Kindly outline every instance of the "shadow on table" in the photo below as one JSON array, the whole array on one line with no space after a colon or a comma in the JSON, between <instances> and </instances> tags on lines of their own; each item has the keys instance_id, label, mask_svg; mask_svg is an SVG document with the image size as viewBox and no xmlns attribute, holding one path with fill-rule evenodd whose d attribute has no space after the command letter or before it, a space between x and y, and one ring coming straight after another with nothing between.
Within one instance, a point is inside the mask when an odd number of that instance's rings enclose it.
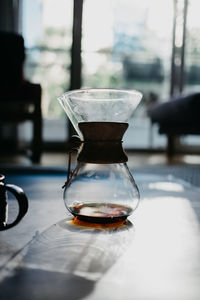
<instances>
[{"instance_id":1,"label":"shadow on table","mask_svg":"<svg viewBox=\"0 0 200 300\"><path fill-rule=\"evenodd\" d=\"M1 290L0 293L1 299L11 299L14 297L15 300L40 299L60 299L69 299L71 300L80 299L91 293L94 287L94 282L78 276L70 274L64 274L57 272L47 271L36 269L19 268L15 270L14 276L6 279L1 286Z\"/></svg>"},{"instance_id":2,"label":"shadow on table","mask_svg":"<svg viewBox=\"0 0 200 300\"><path fill-rule=\"evenodd\" d=\"M127 221L126 223L116 227L94 227L74 224L71 220L63 220L35 237L28 246L23 249L6 267L7 273L0 285L0 299L12 299L13 297L17 300L56 299L67 299L74 300L81 299L92 293L95 287L96 282L113 266L130 245L134 236L134 228L131 222Z\"/></svg>"}]
</instances>

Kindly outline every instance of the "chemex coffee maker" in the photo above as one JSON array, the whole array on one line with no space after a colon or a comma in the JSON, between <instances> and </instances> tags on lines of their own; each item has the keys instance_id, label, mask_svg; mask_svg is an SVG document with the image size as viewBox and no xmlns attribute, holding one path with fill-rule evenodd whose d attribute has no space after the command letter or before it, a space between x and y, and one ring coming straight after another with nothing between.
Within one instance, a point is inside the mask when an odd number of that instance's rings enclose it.
<instances>
[{"instance_id":1,"label":"chemex coffee maker","mask_svg":"<svg viewBox=\"0 0 200 300\"><path fill-rule=\"evenodd\" d=\"M67 179L64 186L64 201L67 208L78 220L96 223L112 223L125 220L137 208L139 200L139 191L134 179L131 174L126 163L128 159L122 147L122 138L128 126L128 121L138 106L142 98L142 94L138 91L132 90L98 89L84 89L67 92L58 98L59 101L74 127L80 138L72 138L72 149L78 145L77 165L71 173L69 165Z\"/></svg>"}]
</instances>

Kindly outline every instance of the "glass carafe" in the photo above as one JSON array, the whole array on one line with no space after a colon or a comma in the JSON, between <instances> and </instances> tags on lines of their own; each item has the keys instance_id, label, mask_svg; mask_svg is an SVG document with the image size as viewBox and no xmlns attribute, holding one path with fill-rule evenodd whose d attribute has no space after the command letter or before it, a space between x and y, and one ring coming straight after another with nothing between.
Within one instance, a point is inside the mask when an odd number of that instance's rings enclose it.
<instances>
[{"instance_id":1,"label":"glass carafe","mask_svg":"<svg viewBox=\"0 0 200 300\"><path fill-rule=\"evenodd\" d=\"M59 99L63 107L70 119L81 139L80 146L77 158L77 165L73 172L68 174L68 178L65 184L64 195L65 205L70 212L79 219L87 222L104 223L111 223L124 220L135 210L138 205L139 197L139 191L126 163L128 159L122 147L122 138L128 126L127 122L137 107L142 97L141 93L134 91L130 91L103 89L91 89L86 90L80 90L66 93Z\"/></svg>"}]
</instances>

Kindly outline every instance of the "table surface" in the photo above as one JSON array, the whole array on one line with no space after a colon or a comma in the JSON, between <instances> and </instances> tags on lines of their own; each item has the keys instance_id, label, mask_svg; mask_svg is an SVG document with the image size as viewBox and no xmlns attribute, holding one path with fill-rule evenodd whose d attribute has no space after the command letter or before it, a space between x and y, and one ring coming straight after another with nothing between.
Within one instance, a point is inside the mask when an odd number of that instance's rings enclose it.
<instances>
[{"instance_id":1,"label":"table surface","mask_svg":"<svg viewBox=\"0 0 200 300\"><path fill-rule=\"evenodd\" d=\"M29 211L22 221L14 228L0 233L0 300L7 300L13 298L17 300L48 299L70 299L105 300L138 299L177 299L192 300L200 299L200 232L199 228L200 214L200 208L199 189L172 177L138 174L134 176L140 190L141 200L138 208L123 226L104 228L82 226L75 225L66 211L62 198L62 191L61 187L65 179L65 175L11 175L7 176L7 182L19 185L23 188L29 198Z\"/></svg>"}]
</instances>

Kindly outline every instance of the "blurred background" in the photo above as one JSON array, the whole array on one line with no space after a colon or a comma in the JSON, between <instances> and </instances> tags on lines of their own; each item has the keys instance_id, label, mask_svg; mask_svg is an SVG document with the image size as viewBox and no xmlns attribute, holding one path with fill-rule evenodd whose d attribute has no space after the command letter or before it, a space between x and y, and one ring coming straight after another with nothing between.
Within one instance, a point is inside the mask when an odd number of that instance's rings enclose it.
<instances>
[{"instance_id":1,"label":"blurred background","mask_svg":"<svg viewBox=\"0 0 200 300\"><path fill-rule=\"evenodd\" d=\"M142 103L131 120L129 128L124 138L124 146L129 152L158 154L165 153L167 145L167 136L159 134L158 125L152 124L147 112L155 103L161 103L167 101L170 97L179 93L191 93L200 91L200 31L199 12L200 5L198 0L76 0L0 0L0 31L20 33L23 37L25 47L24 78L33 83L40 83L42 90L41 106L42 112L42 154L40 163L53 164L52 159L45 161L45 153L66 153L66 143L71 133L71 129L64 112L57 101L57 97L68 90L88 87L134 89L141 91L144 95ZM16 125L4 123L0 125L1 155L1 163L12 162L13 154L26 154L30 146L32 135L32 124L30 120ZM176 153L191 154L199 154L200 144L200 135L183 135L178 138L176 145ZM27 159L25 163L30 164Z\"/></svg>"}]
</instances>

